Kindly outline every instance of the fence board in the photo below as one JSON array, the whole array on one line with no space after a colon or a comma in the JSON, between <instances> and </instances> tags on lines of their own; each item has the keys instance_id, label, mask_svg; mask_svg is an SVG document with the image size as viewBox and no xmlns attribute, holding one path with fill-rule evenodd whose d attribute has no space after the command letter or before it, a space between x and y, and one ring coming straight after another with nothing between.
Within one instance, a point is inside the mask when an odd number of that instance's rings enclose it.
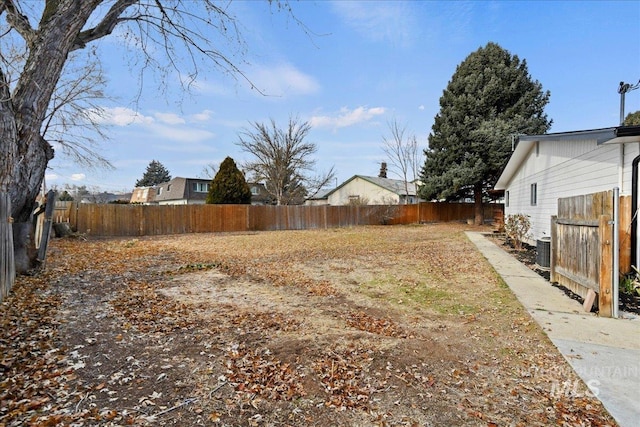
<instances>
[{"instance_id":1,"label":"fence board","mask_svg":"<svg viewBox=\"0 0 640 427\"><path fill-rule=\"evenodd\" d=\"M13 285L15 280L15 267L13 241L13 233L11 219L11 205L9 193L0 192L0 197L0 303L7 296Z\"/></svg>"},{"instance_id":2,"label":"fence board","mask_svg":"<svg viewBox=\"0 0 640 427\"><path fill-rule=\"evenodd\" d=\"M598 295L599 315L603 317L612 317L612 312L613 295L612 288L612 269L613 259L612 234L612 227L609 223L610 217L607 215L601 215L600 220L599 234L600 246L600 271Z\"/></svg>"},{"instance_id":3,"label":"fence board","mask_svg":"<svg viewBox=\"0 0 640 427\"><path fill-rule=\"evenodd\" d=\"M622 196L620 199L620 211L619 240L620 244L619 253L620 258L619 263L622 273L626 273L631 271L631 238L632 202L632 196Z\"/></svg>"}]
</instances>

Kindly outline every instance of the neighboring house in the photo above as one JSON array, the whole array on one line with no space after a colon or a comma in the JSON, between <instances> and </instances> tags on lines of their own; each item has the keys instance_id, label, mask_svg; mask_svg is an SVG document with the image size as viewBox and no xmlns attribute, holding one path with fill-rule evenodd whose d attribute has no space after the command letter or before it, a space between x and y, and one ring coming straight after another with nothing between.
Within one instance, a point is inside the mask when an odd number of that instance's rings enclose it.
<instances>
[{"instance_id":1,"label":"neighboring house","mask_svg":"<svg viewBox=\"0 0 640 427\"><path fill-rule=\"evenodd\" d=\"M130 203L149 204L155 204L156 188L154 187L146 186L144 187L138 187L134 188L131 196Z\"/></svg>"},{"instance_id":2,"label":"neighboring house","mask_svg":"<svg viewBox=\"0 0 640 427\"><path fill-rule=\"evenodd\" d=\"M355 175L336 188L327 193L327 201L329 205L365 204L373 205L392 204L414 204L419 202L416 191L417 189L415 183L408 183L408 192L405 188L405 182L401 180L387 178L358 175Z\"/></svg>"},{"instance_id":3,"label":"neighboring house","mask_svg":"<svg viewBox=\"0 0 640 427\"><path fill-rule=\"evenodd\" d=\"M251 205L268 205L273 204L273 199L268 193L263 183L246 183L249 185L251 192Z\"/></svg>"},{"instance_id":4,"label":"neighboring house","mask_svg":"<svg viewBox=\"0 0 640 427\"><path fill-rule=\"evenodd\" d=\"M615 187L619 188L621 194L632 195L633 207L637 207L638 191L638 166L640 159L640 126L622 126L609 128L518 137L513 153L495 186L495 190L504 190L505 216L518 213L529 214L532 228L529 243L533 243L542 237L550 236L551 224L551 216L557 215L558 198L562 198L611 190ZM632 233L636 234L635 221Z\"/></svg>"},{"instance_id":5,"label":"neighboring house","mask_svg":"<svg viewBox=\"0 0 640 427\"><path fill-rule=\"evenodd\" d=\"M330 192L334 191L332 188L327 190L322 190L317 193L313 196L306 199L304 204L308 206L320 206L329 204L328 200L328 196Z\"/></svg>"},{"instance_id":6,"label":"neighboring house","mask_svg":"<svg viewBox=\"0 0 640 427\"><path fill-rule=\"evenodd\" d=\"M117 194L105 192L100 193L91 193L83 196L80 203L95 203L99 204L116 203L129 203L132 195L132 193L123 193Z\"/></svg>"},{"instance_id":7,"label":"neighboring house","mask_svg":"<svg viewBox=\"0 0 640 427\"><path fill-rule=\"evenodd\" d=\"M158 204L163 205L190 204L205 204L211 180L207 179L189 178L177 177L169 181L156 186L156 193L155 200Z\"/></svg>"}]
</instances>

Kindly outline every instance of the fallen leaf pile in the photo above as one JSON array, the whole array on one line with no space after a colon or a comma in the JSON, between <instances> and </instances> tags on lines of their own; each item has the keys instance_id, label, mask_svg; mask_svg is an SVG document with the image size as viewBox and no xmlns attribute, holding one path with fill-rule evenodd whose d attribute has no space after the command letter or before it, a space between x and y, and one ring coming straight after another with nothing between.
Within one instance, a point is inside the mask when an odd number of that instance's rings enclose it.
<instances>
[{"instance_id":1,"label":"fallen leaf pile","mask_svg":"<svg viewBox=\"0 0 640 427\"><path fill-rule=\"evenodd\" d=\"M112 302L113 308L129 321L124 325L127 330L132 323L142 332L168 332L176 329L192 327L195 322L189 318L190 312L189 308L185 305L169 299L157 293L154 286L148 283L130 281L123 286L120 294ZM167 313L172 313L168 317Z\"/></svg>"},{"instance_id":2,"label":"fallen leaf pile","mask_svg":"<svg viewBox=\"0 0 640 427\"><path fill-rule=\"evenodd\" d=\"M403 336L402 332L392 319L381 319L375 318L360 310L360 311L348 313L346 319L346 323L351 327L361 330L385 336L394 337Z\"/></svg>"},{"instance_id":3,"label":"fallen leaf pile","mask_svg":"<svg viewBox=\"0 0 640 427\"><path fill-rule=\"evenodd\" d=\"M327 406L341 410L348 408L358 408L366 411L369 406L371 394L376 390L376 386L368 382L363 374L372 361L371 350L355 348L346 350L340 353L328 352L325 357L314 364L314 369L330 398L326 403Z\"/></svg>"},{"instance_id":4,"label":"fallen leaf pile","mask_svg":"<svg viewBox=\"0 0 640 427\"><path fill-rule=\"evenodd\" d=\"M55 240L50 243L46 269L33 276L20 276L9 297L0 306L0 426L240 425L244 426L409 425L615 426L614 422L464 235L462 224L415 226L360 227L326 230L181 235L134 239Z\"/></svg>"},{"instance_id":5,"label":"fallen leaf pile","mask_svg":"<svg viewBox=\"0 0 640 427\"><path fill-rule=\"evenodd\" d=\"M277 400L285 400L289 401L305 395L301 382L302 378L294 366L287 363L283 363L269 354L268 350L249 350L244 345L232 344L227 351L226 378L238 391L258 395L266 399Z\"/></svg>"},{"instance_id":6,"label":"fallen leaf pile","mask_svg":"<svg viewBox=\"0 0 640 427\"><path fill-rule=\"evenodd\" d=\"M236 312L230 314L230 323L246 333L268 330L290 332L300 329L301 321L278 312Z\"/></svg>"}]
</instances>

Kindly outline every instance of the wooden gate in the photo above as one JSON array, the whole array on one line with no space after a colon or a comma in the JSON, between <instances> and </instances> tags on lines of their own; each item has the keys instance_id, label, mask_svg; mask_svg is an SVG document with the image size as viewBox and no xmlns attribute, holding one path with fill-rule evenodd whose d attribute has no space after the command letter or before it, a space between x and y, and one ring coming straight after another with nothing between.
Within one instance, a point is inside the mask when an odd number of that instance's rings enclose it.
<instances>
[{"instance_id":1,"label":"wooden gate","mask_svg":"<svg viewBox=\"0 0 640 427\"><path fill-rule=\"evenodd\" d=\"M601 316L611 316L612 289L613 241L611 219L613 215L613 192L609 191L558 199L558 215L552 217L551 232L551 281L561 284L585 299L590 288L598 294L598 302ZM631 196L620 196L620 202L619 247L620 259L620 273L627 273L630 269L631 243L630 238Z\"/></svg>"}]
</instances>

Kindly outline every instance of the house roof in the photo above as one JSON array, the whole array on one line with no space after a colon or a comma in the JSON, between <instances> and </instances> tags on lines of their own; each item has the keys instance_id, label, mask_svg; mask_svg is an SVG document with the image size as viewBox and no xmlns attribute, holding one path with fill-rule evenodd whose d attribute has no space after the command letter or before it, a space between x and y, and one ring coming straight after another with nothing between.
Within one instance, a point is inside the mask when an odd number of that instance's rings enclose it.
<instances>
[{"instance_id":1,"label":"house roof","mask_svg":"<svg viewBox=\"0 0 640 427\"><path fill-rule=\"evenodd\" d=\"M408 192L405 189L405 182L401 180L386 178L358 175L354 175L334 189L331 190L324 196L327 197L334 192L348 184L350 182L358 178L362 179L371 183L372 184L387 190L401 196L413 196L417 195L416 187L415 183L407 182Z\"/></svg>"},{"instance_id":2,"label":"house roof","mask_svg":"<svg viewBox=\"0 0 640 427\"><path fill-rule=\"evenodd\" d=\"M334 191L334 189L324 189L326 190L321 190L311 197L308 197L307 200L326 200L328 197L330 193Z\"/></svg>"},{"instance_id":3,"label":"house roof","mask_svg":"<svg viewBox=\"0 0 640 427\"><path fill-rule=\"evenodd\" d=\"M518 136L514 149L510 158L502 173L494 187L497 190L504 190L534 147L536 142L553 141L557 142L580 141L596 141L597 145L608 144L617 144L633 142L640 142L640 126L621 126L607 128L567 132L554 133L539 135L524 135Z\"/></svg>"},{"instance_id":4,"label":"house roof","mask_svg":"<svg viewBox=\"0 0 640 427\"><path fill-rule=\"evenodd\" d=\"M189 184L193 182L211 183L210 179L176 177L169 181L160 184L155 188L162 189L160 192L156 192L155 200L158 201L174 200L189 199L206 199L207 193L194 193L189 190Z\"/></svg>"}]
</instances>

